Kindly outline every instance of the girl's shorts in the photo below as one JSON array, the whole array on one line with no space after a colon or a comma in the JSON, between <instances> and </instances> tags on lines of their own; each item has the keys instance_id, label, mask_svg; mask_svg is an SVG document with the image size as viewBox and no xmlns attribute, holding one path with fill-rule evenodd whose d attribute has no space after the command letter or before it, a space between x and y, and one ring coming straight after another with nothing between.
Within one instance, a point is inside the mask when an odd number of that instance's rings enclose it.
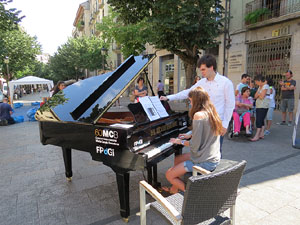
<instances>
[{"instance_id":1,"label":"girl's shorts","mask_svg":"<svg viewBox=\"0 0 300 225\"><path fill-rule=\"evenodd\" d=\"M211 171L215 170L216 166L220 163L215 163L207 161L199 163L194 164L191 160L188 160L184 162L184 167L187 172L192 172L193 170L193 166L198 166L209 171Z\"/></svg>"}]
</instances>

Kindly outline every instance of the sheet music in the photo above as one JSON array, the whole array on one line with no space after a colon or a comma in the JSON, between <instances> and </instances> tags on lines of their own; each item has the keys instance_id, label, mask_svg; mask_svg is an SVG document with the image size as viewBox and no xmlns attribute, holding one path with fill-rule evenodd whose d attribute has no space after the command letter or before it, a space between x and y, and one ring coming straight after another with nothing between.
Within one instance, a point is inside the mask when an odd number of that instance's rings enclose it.
<instances>
[{"instance_id":1,"label":"sheet music","mask_svg":"<svg viewBox=\"0 0 300 225\"><path fill-rule=\"evenodd\" d=\"M164 117L168 117L169 115L159 99L158 96L151 96L149 97L153 105L161 118Z\"/></svg>"},{"instance_id":2,"label":"sheet music","mask_svg":"<svg viewBox=\"0 0 300 225\"><path fill-rule=\"evenodd\" d=\"M160 118L160 116L156 110L154 106L149 97L150 96L144 96L146 97L141 97L140 96L139 101L143 107L145 112L146 112L147 115L150 120L151 121L156 120Z\"/></svg>"}]
</instances>

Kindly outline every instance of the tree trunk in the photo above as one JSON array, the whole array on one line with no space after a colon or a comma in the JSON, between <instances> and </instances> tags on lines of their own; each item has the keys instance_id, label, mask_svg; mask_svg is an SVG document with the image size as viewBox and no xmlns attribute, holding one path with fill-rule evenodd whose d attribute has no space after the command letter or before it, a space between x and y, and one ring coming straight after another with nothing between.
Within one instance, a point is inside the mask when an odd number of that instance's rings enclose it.
<instances>
[{"instance_id":1,"label":"tree trunk","mask_svg":"<svg viewBox=\"0 0 300 225\"><path fill-rule=\"evenodd\" d=\"M186 87L187 89L190 88L193 84L196 74L196 64L189 64L185 63L185 67L186 81Z\"/></svg>"}]
</instances>

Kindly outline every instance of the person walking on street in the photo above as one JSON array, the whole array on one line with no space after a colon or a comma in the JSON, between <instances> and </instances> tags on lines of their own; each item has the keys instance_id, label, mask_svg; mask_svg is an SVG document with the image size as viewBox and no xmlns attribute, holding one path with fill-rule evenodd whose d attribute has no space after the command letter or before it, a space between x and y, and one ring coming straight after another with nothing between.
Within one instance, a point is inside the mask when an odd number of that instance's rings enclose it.
<instances>
[{"instance_id":1,"label":"person walking on street","mask_svg":"<svg viewBox=\"0 0 300 225\"><path fill-rule=\"evenodd\" d=\"M221 133L220 142L220 146L222 146L224 136L227 131L228 126L232 116L235 105L235 101L234 90L232 82L226 77L221 75L216 71L217 67L216 60L213 56L209 55L204 55L199 59L197 63L197 67L200 68L203 78L200 80L190 88L182 91L176 94L165 96L161 96L160 99L165 101L170 100L170 101L187 99L190 91L199 86L203 88L208 94L212 102L215 107L217 112L221 119L223 128Z\"/></svg>"},{"instance_id":2,"label":"person walking on street","mask_svg":"<svg viewBox=\"0 0 300 225\"><path fill-rule=\"evenodd\" d=\"M281 87L282 96L281 101L282 121L282 122L276 124L282 125L286 125L286 111L288 111L289 115L289 119L288 126L292 126L293 117L294 103L294 91L296 88L296 81L292 79L293 75L292 71L290 70L288 70L285 75L286 75L286 80L282 81L279 83Z\"/></svg>"},{"instance_id":3,"label":"person walking on street","mask_svg":"<svg viewBox=\"0 0 300 225\"><path fill-rule=\"evenodd\" d=\"M160 96L164 96L165 95L164 92L164 86L161 81L162 80L158 80L157 88L157 92L160 99Z\"/></svg>"},{"instance_id":4,"label":"person walking on street","mask_svg":"<svg viewBox=\"0 0 300 225\"><path fill-rule=\"evenodd\" d=\"M7 103L8 101L7 97L3 98L3 102L1 103L0 104L0 125L4 126L7 125L14 124L15 122L13 118L11 116L13 112L13 110L11 106Z\"/></svg>"}]
</instances>

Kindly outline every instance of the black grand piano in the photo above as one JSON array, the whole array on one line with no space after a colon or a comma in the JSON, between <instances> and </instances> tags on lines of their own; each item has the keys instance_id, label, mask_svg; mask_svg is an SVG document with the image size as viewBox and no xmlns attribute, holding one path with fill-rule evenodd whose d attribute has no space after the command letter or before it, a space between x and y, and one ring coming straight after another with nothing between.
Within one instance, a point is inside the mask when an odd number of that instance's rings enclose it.
<instances>
[{"instance_id":1,"label":"black grand piano","mask_svg":"<svg viewBox=\"0 0 300 225\"><path fill-rule=\"evenodd\" d=\"M173 112L169 111L169 116L152 121L149 120L143 108L140 103L129 104L128 109L121 111L112 111L110 108L120 96L129 86L147 67L155 57L135 56L131 56L121 65L116 70L112 72L82 80L69 86L52 97L38 110L35 116L39 122L40 134L40 141L45 145L49 144L62 147L65 169L65 173L68 180L72 179L72 167L71 154L72 150L78 150L88 152L91 154L93 160L100 161L111 168L116 174L119 195L120 207L120 214L126 222L130 214L129 201L129 172L135 170L146 170L148 182L155 186L158 186L157 177L157 163L174 153L181 154L181 147L173 145L169 142L170 137L175 137L180 133L184 133L188 132L188 124L189 120L187 112Z\"/></svg>"}]
</instances>

